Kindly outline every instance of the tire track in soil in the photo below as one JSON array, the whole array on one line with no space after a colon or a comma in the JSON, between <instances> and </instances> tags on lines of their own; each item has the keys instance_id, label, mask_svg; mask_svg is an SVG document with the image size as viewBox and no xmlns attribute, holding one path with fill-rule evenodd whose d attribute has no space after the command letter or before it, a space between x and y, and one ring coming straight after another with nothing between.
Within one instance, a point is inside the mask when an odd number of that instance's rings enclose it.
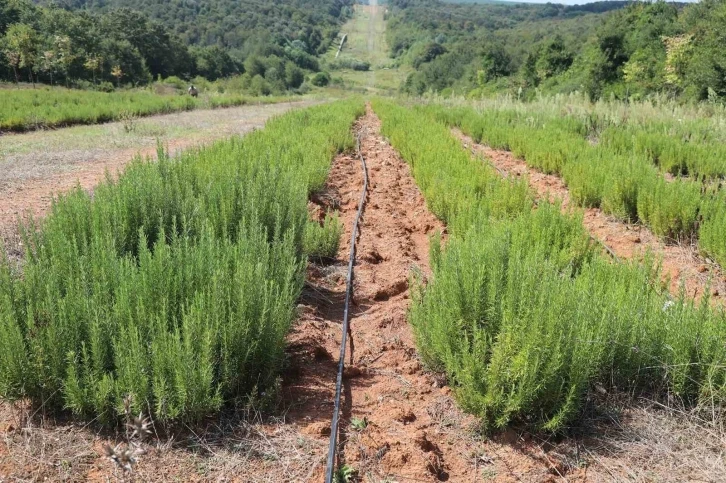
<instances>
[{"instance_id":1,"label":"tire track in soil","mask_svg":"<svg viewBox=\"0 0 726 483\"><path fill-rule=\"evenodd\" d=\"M669 291L675 296L679 294L681 283L685 284L687 295L699 301L710 286L711 303L715 305L723 305L726 292L726 279L723 271L718 265L700 256L695 242L690 245L665 243L645 226L626 223L609 216L598 208L588 208L583 210L583 224L591 235L606 245L619 257L625 259L639 259L649 251L662 261L663 276L670 279ZM564 182L559 176L545 174L538 170L530 167L522 160L516 158L511 152L493 149L485 145L476 143L458 129L451 129L454 136L461 140L464 146L481 155L506 176L527 176L530 186L535 192L538 199L557 200L561 202L563 211L578 208L571 201L569 190Z\"/></svg>"},{"instance_id":2,"label":"tire track in soil","mask_svg":"<svg viewBox=\"0 0 726 483\"><path fill-rule=\"evenodd\" d=\"M355 129L361 133L361 149L368 165L370 189L358 241L351 325L355 349L353 366L349 364L350 353L346 357L339 443L341 463L357 469L361 481L483 481L485 477L498 481L556 481L557 469L551 464L558 459L547 454L529 438L511 431L494 440L486 440L476 434L477 420L456 407L449 388L441 377L424 371L416 352L412 332L405 316L409 303L408 277L415 266L428 275L428 235L445 227L428 210L406 164L380 135L380 122L368 106L366 115L358 121ZM299 427L302 434L325 441L329 439L345 290L346 269L352 225L363 181L359 161L355 155L343 154L334 160L325 191L312 200L311 210L322 218L326 209L338 208L345 230L336 263L325 267L309 265L308 283L298 310L301 316L289 340L290 365L283 382L284 403L291 408L287 414L287 421ZM307 481L323 482L325 453L320 453L320 461ZM350 424L352 418L368 422L363 430L354 430ZM577 470L567 477L579 479Z\"/></svg>"}]
</instances>

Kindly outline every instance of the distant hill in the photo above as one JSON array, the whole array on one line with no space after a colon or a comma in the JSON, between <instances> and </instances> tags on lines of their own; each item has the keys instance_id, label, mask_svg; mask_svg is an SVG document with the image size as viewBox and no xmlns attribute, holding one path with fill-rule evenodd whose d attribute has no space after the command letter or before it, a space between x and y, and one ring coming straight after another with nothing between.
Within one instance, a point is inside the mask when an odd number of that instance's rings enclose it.
<instances>
[{"instance_id":1,"label":"distant hill","mask_svg":"<svg viewBox=\"0 0 726 483\"><path fill-rule=\"evenodd\" d=\"M153 79L173 76L188 79L200 76L212 80L236 74L240 75L238 89L254 94L279 93L300 87L308 74L319 70L318 56L329 48L343 23L353 14L352 0L192 0L0 0L0 79L36 81L106 89L121 85L147 84Z\"/></svg>"},{"instance_id":2,"label":"distant hill","mask_svg":"<svg viewBox=\"0 0 726 483\"><path fill-rule=\"evenodd\" d=\"M184 42L191 45L218 45L231 49L241 49L246 53L256 50L263 44L283 44L297 40L303 41L311 53L320 53L326 50L330 41L335 37L341 24L352 12L353 0L293 0L282 2L274 0L82 0L49 0L45 3L59 5L66 9L105 12L120 8L128 8L145 14L177 33Z\"/></svg>"}]
</instances>

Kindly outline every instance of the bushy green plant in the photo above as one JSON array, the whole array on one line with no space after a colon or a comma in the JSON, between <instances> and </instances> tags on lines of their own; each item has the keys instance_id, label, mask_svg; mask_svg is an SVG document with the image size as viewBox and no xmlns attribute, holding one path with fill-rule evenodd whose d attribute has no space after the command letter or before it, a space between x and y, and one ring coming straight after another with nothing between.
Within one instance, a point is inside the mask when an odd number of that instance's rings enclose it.
<instances>
[{"instance_id":1,"label":"bushy green plant","mask_svg":"<svg viewBox=\"0 0 726 483\"><path fill-rule=\"evenodd\" d=\"M579 214L563 214L558 206L540 202L535 210L526 196L517 203L502 202L495 194L516 192L522 181L501 178L471 156L451 137L446 126L426 117L424 110L411 110L378 99L373 106L382 119L384 132L409 164L429 206L440 216L445 213L451 231L444 250L435 238L431 252L433 276L424 283L415 283L409 316L423 360L432 368L446 372L458 401L468 410L482 417L486 427L499 428L516 421L554 432L576 418L589 391L594 385L646 392L652 397L674 393L690 404L722 405L726 396L725 346L726 321L723 313L710 309L706 298L697 306L683 295L673 301L661 285L659 271L653 262L614 263L592 247ZM431 189L431 173L440 173L442 189ZM447 210L436 210L448 197L466 202L446 202ZM449 114L433 111L444 120ZM670 218L663 225L672 226Z\"/></svg>"},{"instance_id":2,"label":"bushy green plant","mask_svg":"<svg viewBox=\"0 0 726 483\"><path fill-rule=\"evenodd\" d=\"M223 404L274 389L283 358L284 342L302 284L308 194L323 187L333 154L354 144L349 127L362 110L360 101L347 101L290 113L269 121L267 127L244 138L235 138L185 152L174 160L160 151L158 163L136 159L116 181L110 179L94 190L93 197L79 189L54 201L50 214L37 226L26 227L23 273L15 273L4 263L0 275L0 396L11 400L28 398L48 409L67 408L80 415L113 422L123 409L123 398L131 394L136 410L150 411L158 421L193 420L212 413Z\"/></svg>"},{"instance_id":3,"label":"bushy green plant","mask_svg":"<svg viewBox=\"0 0 726 483\"><path fill-rule=\"evenodd\" d=\"M420 109L448 125L458 127L475 140L500 149L508 150L534 168L562 176L575 202L584 207L600 207L603 211L626 221L644 223L656 234L668 240L683 240L694 236L701 221L707 227L704 233L710 236L712 228L719 225L719 221L710 222L710 216L719 216L706 205L712 204L697 180L686 177L667 180L655 165L661 163L662 168L678 174L692 173L706 181L719 172L719 162L710 157L707 146L713 146L715 154L720 152L718 137L701 122L692 121L687 124L660 121L650 124L643 119L628 125L626 118L614 120L588 112L578 115L557 116L542 109L534 109L522 104L478 111L467 107L447 108L441 105L431 104ZM666 129L674 134L670 138L658 132ZM707 242L711 251L715 248L714 239Z\"/></svg>"},{"instance_id":4,"label":"bushy green plant","mask_svg":"<svg viewBox=\"0 0 726 483\"><path fill-rule=\"evenodd\" d=\"M329 74L326 72L319 72L315 74L310 78L310 83L315 86L319 87L323 87L329 84L331 79Z\"/></svg>"},{"instance_id":5,"label":"bushy green plant","mask_svg":"<svg viewBox=\"0 0 726 483\"><path fill-rule=\"evenodd\" d=\"M726 192L720 191L713 195L703 204L702 208L704 221L701 224L699 230L699 246L702 252L716 261L722 267L726 267Z\"/></svg>"},{"instance_id":6,"label":"bushy green plant","mask_svg":"<svg viewBox=\"0 0 726 483\"><path fill-rule=\"evenodd\" d=\"M651 228L654 233L660 236L672 239L689 237L695 233L701 205L704 201L701 196L701 188L696 182L684 181L676 183L671 183L660 178L646 178L637 201L638 217Z\"/></svg>"},{"instance_id":7,"label":"bushy green plant","mask_svg":"<svg viewBox=\"0 0 726 483\"><path fill-rule=\"evenodd\" d=\"M340 242L340 238L343 232L343 226L339 219L337 212L333 214L327 213L322 224L315 221L309 221L305 226L303 244L305 253L314 258L325 259L333 259L337 254Z\"/></svg>"}]
</instances>

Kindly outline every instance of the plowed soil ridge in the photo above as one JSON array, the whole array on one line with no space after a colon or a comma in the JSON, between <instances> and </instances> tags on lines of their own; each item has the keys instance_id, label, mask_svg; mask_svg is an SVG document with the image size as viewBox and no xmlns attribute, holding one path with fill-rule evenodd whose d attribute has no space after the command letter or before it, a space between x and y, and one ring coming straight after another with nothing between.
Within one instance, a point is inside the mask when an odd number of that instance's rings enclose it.
<instances>
[{"instance_id":1,"label":"plowed soil ridge","mask_svg":"<svg viewBox=\"0 0 726 483\"><path fill-rule=\"evenodd\" d=\"M587 208L583 214L583 223L590 234L609 248L617 256L624 259L640 259L649 252L661 261L663 276L670 280L669 288L672 295L679 295L683 283L687 295L697 300L701 299L708 289L713 304L724 304L723 296L726 292L726 279L723 271L717 264L700 256L696 244L666 244L643 225L626 223L607 215L600 208ZM525 161L516 158L511 152L493 149L485 145L477 143L457 129L452 132L464 145L475 153L483 156L505 176L521 177L526 176L530 186L539 198L552 201L559 200L564 211L578 208L571 202L570 193L565 183L559 176L547 174L528 166Z\"/></svg>"},{"instance_id":2,"label":"plowed soil ridge","mask_svg":"<svg viewBox=\"0 0 726 483\"><path fill-rule=\"evenodd\" d=\"M428 210L406 164L380 135L380 122L370 109L355 127L361 134L361 149L368 165L370 179L368 200L361 223L358 243L351 325L355 349L353 365L346 368L341 414L340 463L356 469L362 481L481 481L488 471L500 481L546 481L553 477L550 461L539 448L524 442L520 446L483 440L476 432L477 420L457 409L444 379L423 369L416 352L412 332L405 317L409 302L409 277L414 266L428 275L429 234L445 228ZM347 259L351 229L363 180L358 158L352 155L341 155L334 161L325 193L317 197L319 205L311 207L322 215L327 208L338 207L345 229L336 266L311 267L300 320L291 338L291 366L297 370L286 381L285 390L291 410L287 415L289 422L299 425L302 433L325 440L329 437L333 403L336 362L339 349L346 270L343 261ZM308 481L323 481L322 463Z\"/></svg>"}]
</instances>

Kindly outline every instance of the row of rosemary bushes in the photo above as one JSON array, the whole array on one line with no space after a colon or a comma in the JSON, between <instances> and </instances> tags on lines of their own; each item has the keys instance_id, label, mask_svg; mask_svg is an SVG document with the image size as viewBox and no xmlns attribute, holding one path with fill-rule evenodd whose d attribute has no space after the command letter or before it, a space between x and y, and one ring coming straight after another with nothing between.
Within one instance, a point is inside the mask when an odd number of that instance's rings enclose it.
<instances>
[{"instance_id":1,"label":"row of rosemary bushes","mask_svg":"<svg viewBox=\"0 0 726 483\"><path fill-rule=\"evenodd\" d=\"M50 409L71 409L75 414L112 423L123 410L123 399L131 395L135 410L153 415L157 421L194 420L218 410L223 406L273 392L283 359L284 342L302 285L306 255L327 255L338 247L329 235L340 228L331 220L321 228L308 219L307 196L324 185L333 154L354 145L349 128L364 109L361 101L344 101L293 112L269 121L266 128L242 138L233 138L188 151L171 160L161 149L158 162L136 159L117 180L109 179L90 194L78 189L54 201L50 214L37 226L26 226L22 272L6 260L0 271L0 397L11 400L27 398Z\"/></svg>"},{"instance_id":2,"label":"row of rosemary bushes","mask_svg":"<svg viewBox=\"0 0 726 483\"><path fill-rule=\"evenodd\" d=\"M590 142L602 144L620 154L637 156L655 165L662 171L677 176L684 176L699 180L723 179L726 175L726 133L724 121L726 112L722 106L708 103L684 105L656 98L643 102L600 101L594 104L582 96L574 94L565 96L543 96L527 103L504 97L479 101L475 103L478 110L497 110L511 116L516 112L518 116L535 125L559 124L582 136L586 136ZM461 105L458 100L448 104Z\"/></svg>"},{"instance_id":3,"label":"row of rosemary bushes","mask_svg":"<svg viewBox=\"0 0 726 483\"><path fill-rule=\"evenodd\" d=\"M672 301L662 283L656 263L614 263L591 244L579 213L563 214L556 205L540 202L536 207L525 181L505 179L484 163L471 157L452 136L447 126L417 109L408 109L388 101L376 100L373 107L382 120L382 130L410 165L430 209L449 225L450 236L444 248L435 238L432 248L432 278L416 284L409 316L420 352L429 367L445 372L462 407L480 416L489 428L499 428L516 421L547 430L559 430L579 416L591 390L600 386L626 391L643 391L652 396L677 395L689 404L721 405L726 395L726 316L709 308L707 299L696 305L683 296Z\"/></svg>"},{"instance_id":4,"label":"row of rosemary bushes","mask_svg":"<svg viewBox=\"0 0 726 483\"><path fill-rule=\"evenodd\" d=\"M477 142L484 142L492 147L508 150L531 166L547 173L561 175L568 186L574 201L583 207L599 207L605 212L627 221L644 223L657 235L669 240L688 240L698 235L700 250L726 267L726 198L718 183L712 180L704 182L685 177L668 180L638 147L624 148L626 142L637 143L642 140L634 133L627 134L629 127L610 127L605 129L596 142L587 138L593 131L588 121L570 116L543 118L528 117L525 112L497 110L478 111L466 107L452 109L432 104L423 109L447 124L459 127ZM687 151L686 144L678 139L667 142Z\"/></svg>"},{"instance_id":5,"label":"row of rosemary bushes","mask_svg":"<svg viewBox=\"0 0 726 483\"><path fill-rule=\"evenodd\" d=\"M0 105L0 131L24 131L42 128L51 128L82 124L95 124L135 117L191 110L201 108L212 108L238 106L254 102L275 102L279 98L266 98L258 99L238 94L223 94L203 95L197 98L186 95L162 95L149 91L129 91L107 92L75 90L55 87L46 87L37 89L4 89L0 90L3 101Z\"/></svg>"}]
</instances>

